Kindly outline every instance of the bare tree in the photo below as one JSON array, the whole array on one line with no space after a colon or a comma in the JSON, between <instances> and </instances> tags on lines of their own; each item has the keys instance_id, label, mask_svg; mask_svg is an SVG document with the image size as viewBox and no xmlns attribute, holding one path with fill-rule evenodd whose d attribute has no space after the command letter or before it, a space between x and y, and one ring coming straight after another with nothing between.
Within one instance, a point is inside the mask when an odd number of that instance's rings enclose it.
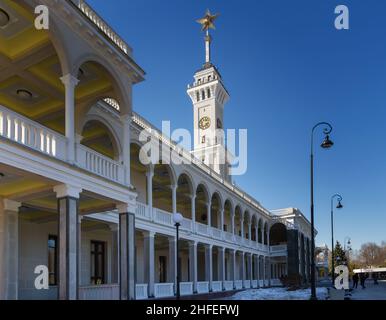
<instances>
[{"instance_id":1,"label":"bare tree","mask_svg":"<svg viewBox=\"0 0 386 320\"><path fill-rule=\"evenodd\" d=\"M375 243L365 243L364 245L363 243L359 252L359 259L364 266L369 267L377 267L384 264L385 260L384 250L384 246L380 246Z\"/></svg>"}]
</instances>

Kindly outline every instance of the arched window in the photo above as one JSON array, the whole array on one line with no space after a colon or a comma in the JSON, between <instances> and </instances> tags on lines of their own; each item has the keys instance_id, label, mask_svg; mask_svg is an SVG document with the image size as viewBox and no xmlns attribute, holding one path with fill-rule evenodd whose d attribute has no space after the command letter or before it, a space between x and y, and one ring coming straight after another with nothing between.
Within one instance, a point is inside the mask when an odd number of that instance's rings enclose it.
<instances>
[{"instance_id":1,"label":"arched window","mask_svg":"<svg viewBox=\"0 0 386 320\"><path fill-rule=\"evenodd\" d=\"M201 95L202 93L202 100L205 100L205 92L203 89Z\"/></svg>"},{"instance_id":2,"label":"arched window","mask_svg":"<svg viewBox=\"0 0 386 320\"><path fill-rule=\"evenodd\" d=\"M211 94L210 89L207 89L207 98L210 98L211 96Z\"/></svg>"},{"instance_id":3,"label":"arched window","mask_svg":"<svg viewBox=\"0 0 386 320\"><path fill-rule=\"evenodd\" d=\"M196 93L196 97L198 103L200 100L200 95L198 91Z\"/></svg>"}]
</instances>

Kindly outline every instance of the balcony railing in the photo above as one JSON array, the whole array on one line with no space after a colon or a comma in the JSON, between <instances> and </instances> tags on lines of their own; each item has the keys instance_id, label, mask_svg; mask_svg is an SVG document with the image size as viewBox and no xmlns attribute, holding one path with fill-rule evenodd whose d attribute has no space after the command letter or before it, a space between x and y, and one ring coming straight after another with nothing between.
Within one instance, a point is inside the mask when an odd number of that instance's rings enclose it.
<instances>
[{"instance_id":1,"label":"balcony railing","mask_svg":"<svg viewBox=\"0 0 386 320\"><path fill-rule=\"evenodd\" d=\"M181 282L180 285L180 294L183 295L192 295L193 293L193 282Z\"/></svg>"},{"instance_id":2,"label":"balcony railing","mask_svg":"<svg viewBox=\"0 0 386 320\"><path fill-rule=\"evenodd\" d=\"M113 181L124 184L124 166L113 160L100 154L93 150L85 146L80 144L76 144L76 162L78 166L88 171L98 175L107 179Z\"/></svg>"},{"instance_id":3,"label":"balcony railing","mask_svg":"<svg viewBox=\"0 0 386 320\"><path fill-rule=\"evenodd\" d=\"M197 293L208 293L209 291L209 282L203 281L205 282L197 282Z\"/></svg>"},{"instance_id":4,"label":"balcony railing","mask_svg":"<svg viewBox=\"0 0 386 320\"><path fill-rule=\"evenodd\" d=\"M148 284L136 284L136 299L139 300L148 299Z\"/></svg>"},{"instance_id":5,"label":"balcony railing","mask_svg":"<svg viewBox=\"0 0 386 320\"><path fill-rule=\"evenodd\" d=\"M127 55L131 55L131 49L121 37L102 19L84 0L71 0L89 20L95 24L110 40L114 43Z\"/></svg>"},{"instance_id":6,"label":"balcony railing","mask_svg":"<svg viewBox=\"0 0 386 320\"><path fill-rule=\"evenodd\" d=\"M8 139L58 159L63 160L66 158L66 138L58 133L43 126L27 118L0 105L0 136Z\"/></svg>"},{"instance_id":7,"label":"balcony railing","mask_svg":"<svg viewBox=\"0 0 386 320\"><path fill-rule=\"evenodd\" d=\"M155 293L154 294L156 298L167 297L175 296L174 295L174 284L172 283L155 283L154 286Z\"/></svg>"},{"instance_id":8,"label":"balcony railing","mask_svg":"<svg viewBox=\"0 0 386 320\"><path fill-rule=\"evenodd\" d=\"M243 288L243 281L241 280L235 280L234 283L235 289L239 289L238 290Z\"/></svg>"},{"instance_id":9,"label":"balcony railing","mask_svg":"<svg viewBox=\"0 0 386 320\"><path fill-rule=\"evenodd\" d=\"M212 284L212 292L218 292L222 291L222 281L213 281Z\"/></svg>"},{"instance_id":10,"label":"balcony railing","mask_svg":"<svg viewBox=\"0 0 386 320\"><path fill-rule=\"evenodd\" d=\"M106 284L106 285L84 286L79 288L79 300L118 300L119 298L119 284Z\"/></svg>"}]
</instances>

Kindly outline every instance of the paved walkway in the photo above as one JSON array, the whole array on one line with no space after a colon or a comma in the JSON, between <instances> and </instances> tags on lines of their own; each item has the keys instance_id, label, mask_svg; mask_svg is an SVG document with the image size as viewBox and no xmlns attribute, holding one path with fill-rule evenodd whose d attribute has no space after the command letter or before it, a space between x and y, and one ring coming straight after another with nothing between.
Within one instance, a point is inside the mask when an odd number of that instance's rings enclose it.
<instances>
[{"instance_id":1,"label":"paved walkway","mask_svg":"<svg viewBox=\"0 0 386 320\"><path fill-rule=\"evenodd\" d=\"M367 288L363 289L358 284L358 288L353 290L351 293L352 295L352 300L386 300L386 281L378 281L379 285L373 285L373 280L369 279L371 280L366 280L365 287Z\"/></svg>"}]
</instances>

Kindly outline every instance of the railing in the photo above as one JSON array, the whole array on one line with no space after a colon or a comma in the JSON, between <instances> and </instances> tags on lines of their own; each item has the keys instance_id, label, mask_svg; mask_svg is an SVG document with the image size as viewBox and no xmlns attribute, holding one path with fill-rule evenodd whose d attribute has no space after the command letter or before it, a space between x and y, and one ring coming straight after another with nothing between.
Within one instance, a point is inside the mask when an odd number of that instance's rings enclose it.
<instances>
[{"instance_id":1,"label":"railing","mask_svg":"<svg viewBox=\"0 0 386 320\"><path fill-rule=\"evenodd\" d=\"M243 283L243 287L248 289L249 288L251 287L251 281L249 280L244 280Z\"/></svg>"},{"instance_id":2,"label":"railing","mask_svg":"<svg viewBox=\"0 0 386 320\"><path fill-rule=\"evenodd\" d=\"M228 242L233 242L233 234L228 232L225 232L225 240L230 241Z\"/></svg>"},{"instance_id":3,"label":"railing","mask_svg":"<svg viewBox=\"0 0 386 320\"><path fill-rule=\"evenodd\" d=\"M212 227L211 230L212 230L212 234L213 238L221 240L222 238L222 231L220 229Z\"/></svg>"},{"instance_id":4,"label":"railing","mask_svg":"<svg viewBox=\"0 0 386 320\"><path fill-rule=\"evenodd\" d=\"M113 160L107 157L102 155L95 151L85 146L80 144L76 144L76 161L79 167L110 180L123 184L124 182L124 166Z\"/></svg>"},{"instance_id":5,"label":"railing","mask_svg":"<svg viewBox=\"0 0 386 320\"><path fill-rule=\"evenodd\" d=\"M208 293L209 291L209 282L197 282L197 293Z\"/></svg>"},{"instance_id":6,"label":"railing","mask_svg":"<svg viewBox=\"0 0 386 320\"><path fill-rule=\"evenodd\" d=\"M241 236L237 235L235 235L235 237L236 243L240 244L244 244L243 243Z\"/></svg>"},{"instance_id":7,"label":"railing","mask_svg":"<svg viewBox=\"0 0 386 320\"><path fill-rule=\"evenodd\" d=\"M150 210L148 206L142 203L138 202L137 201L136 216L139 217L149 220L150 218L151 220L151 217Z\"/></svg>"},{"instance_id":8,"label":"railing","mask_svg":"<svg viewBox=\"0 0 386 320\"><path fill-rule=\"evenodd\" d=\"M193 224L192 220L184 218L183 219L181 226L183 229L191 231L192 229Z\"/></svg>"},{"instance_id":9,"label":"railing","mask_svg":"<svg viewBox=\"0 0 386 320\"><path fill-rule=\"evenodd\" d=\"M234 289L233 285L233 281L224 281L224 290L229 291L233 290Z\"/></svg>"},{"instance_id":10,"label":"railing","mask_svg":"<svg viewBox=\"0 0 386 320\"><path fill-rule=\"evenodd\" d=\"M119 284L106 284L106 285L84 286L79 288L79 300L118 300L119 298Z\"/></svg>"},{"instance_id":11,"label":"railing","mask_svg":"<svg viewBox=\"0 0 386 320\"><path fill-rule=\"evenodd\" d=\"M73 3L83 12L85 16L97 26L104 34L122 50L125 54L130 55L131 53L131 49L119 35L115 32L113 30L87 3L83 0L72 0Z\"/></svg>"},{"instance_id":12,"label":"railing","mask_svg":"<svg viewBox=\"0 0 386 320\"><path fill-rule=\"evenodd\" d=\"M148 299L148 284L136 284L136 299L139 300Z\"/></svg>"},{"instance_id":13,"label":"railing","mask_svg":"<svg viewBox=\"0 0 386 320\"><path fill-rule=\"evenodd\" d=\"M260 288L264 287L264 280L259 280L259 287L262 287Z\"/></svg>"},{"instance_id":14,"label":"railing","mask_svg":"<svg viewBox=\"0 0 386 320\"><path fill-rule=\"evenodd\" d=\"M192 295L193 293L193 282L181 282L180 285L180 294L183 295Z\"/></svg>"},{"instance_id":15,"label":"railing","mask_svg":"<svg viewBox=\"0 0 386 320\"><path fill-rule=\"evenodd\" d=\"M251 287L253 288L257 288L258 286L258 280L252 280L251 283Z\"/></svg>"},{"instance_id":16,"label":"railing","mask_svg":"<svg viewBox=\"0 0 386 320\"><path fill-rule=\"evenodd\" d=\"M174 284L172 283L157 283L155 284L154 285L154 294L156 298L165 297L169 297L174 296Z\"/></svg>"},{"instance_id":17,"label":"railing","mask_svg":"<svg viewBox=\"0 0 386 320\"><path fill-rule=\"evenodd\" d=\"M222 291L222 281L213 281L212 284L212 292L218 292Z\"/></svg>"},{"instance_id":18,"label":"railing","mask_svg":"<svg viewBox=\"0 0 386 320\"><path fill-rule=\"evenodd\" d=\"M277 245L273 246L270 246L270 248L271 252L284 251L288 250L287 249L287 245Z\"/></svg>"},{"instance_id":19,"label":"railing","mask_svg":"<svg viewBox=\"0 0 386 320\"><path fill-rule=\"evenodd\" d=\"M66 138L58 133L43 126L27 118L0 105L0 136L11 140L48 155L65 161L67 147Z\"/></svg>"},{"instance_id":20,"label":"railing","mask_svg":"<svg viewBox=\"0 0 386 320\"><path fill-rule=\"evenodd\" d=\"M235 280L234 283L235 289L242 289L243 287L243 281L241 280Z\"/></svg>"},{"instance_id":21,"label":"railing","mask_svg":"<svg viewBox=\"0 0 386 320\"><path fill-rule=\"evenodd\" d=\"M173 225L172 218L172 214L169 213L163 210L156 208L154 208L155 212L155 221L159 223L164 225L168 225L172 226Z\"/></svg>"},{"instance_id":22,"label":"railing","mask_svg":"<svg viewBox=\"0 0 386 320\"><path fill-rule=\"evenodd\" d=\"M208 225L203 224L196 222L196 229L197 233L204 235L209 235L208 229Z\"/></svg>"},{"instance_id":23,"label":"railing","mask_svg":"<svg viewBox=\"0 0 386 320\"><path fill-rule=\"evenodd\" d=\"M258 210L268 216L271 215L269 211L263 207L259 202L231 183L225 180L217 173L199 159L198 159L188 151L184 149L180 145L173 141L165 137L159 130L146 120L136 113L133 113L132 119L137 125L146 130L154 136L157 140L162 142L167 147L174 151L181 156L184 163L193 164L224 185L228 189L232 191Z\"/></svg>"}]
</instances>

